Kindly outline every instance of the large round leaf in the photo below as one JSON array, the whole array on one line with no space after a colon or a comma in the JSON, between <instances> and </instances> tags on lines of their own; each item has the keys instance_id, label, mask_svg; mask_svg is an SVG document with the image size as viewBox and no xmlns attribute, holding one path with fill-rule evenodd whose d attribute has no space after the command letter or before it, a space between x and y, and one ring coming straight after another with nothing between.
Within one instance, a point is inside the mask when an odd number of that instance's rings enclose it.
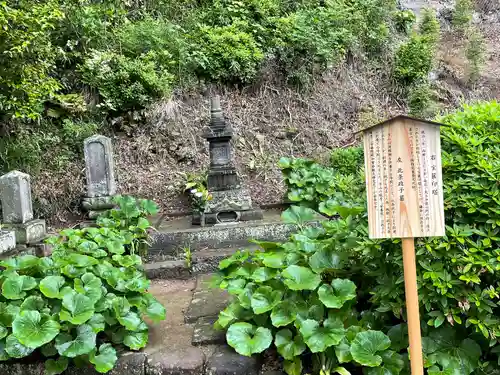
<instances>
[{"instance_id":1,"label":"large round leaf","mask_svg":"<svg viewBox=\"0 0 500 375\"><path fill-rule=\"evenodd\" d=\"M23 302L20 307L20 310L25 310L40 311L44 308L45 304L45 300L41 297L39 296L34 295L27 297Z\"/></svg>"},{"instance_id":2,"label":"large round leaf","mask_svg":"<svg viewBox=\"0 0 500 375\"><path fill-rule=\"evenodd\" d=\"M64 357L61 357L56 360L52 359L50 359L45 362L45 375L58 375L63 373L67 368L69 363L68 358Z\"/></svg>"},{"instance_id":3,"label":"large round leaf","mask_svg":"<svg viewBox=\"0 0 500 375\"><path fill-rule=\"evenodd\" d=\"M138 332L134 332L126 331L126 333L123 339L123 344L133 350L139 350L143 348L147 345L148 339L148 332L146 331Z\"/></svg>"},{"instance_id":4,"label":"large round leaf","mask_svg":"<svg viewBox=\"0 0 500 375\"><path fill-rule=\"evenodd\" d=\"M370 330L368 331L358 333L351 344L351 353L354 360L363 366L372 367L380 366L382 359L380 353L388 349L391 343L389 337L382 332Z\"/></svg>"},{"instance_id":5,"label":"large round leaf","mask_svg":"<svg viewBox=\"0 0 500 375\"><path fill-rule=\"evenodd\" d=\"M133 311L129 311L128 313L122 316L116 316L116 317L120 324L130 331L136 331L141 330L140 328L145 324L143 320L141 318L139 314Z\"/></svg>"},{"instance_id":6,"label":"large round leaf","mask_svg":"<svg viewBox=\"0 0 500 375\"><path fill-rule=\"evenodd\" d=\"M90 353L89 357L89 361L93 364L98 372L103 373L109 372L115 365L117 361L116 351L111 344L107 343L108 344L102 344L99 348L99 354L96 354L94 351Z\"/></svg>"},{"instance_id":7,"label":"large round leaf","mask_svg":"<svg viewBox=\"0 0 500 375\"><path fill-rule=\"evenodd\" d=\"M0 340L0 362L9 360L10 358L9 354L6 351L6 345L5 340Z\"/></svg>"},{"instance_id":8,"label":"large round leaf","mask_svg":"<svg viewBox=\"0 0 500 375\"><path fill-rule=\"evenodd\" d=\"M253 294L251 300L251 306L255 314L261 314L271 310L280 302L283 296L283 293L268 286L264 286L258 288Z\"/></svg>"},{"instance_id":9,"label":"large round leaf","mask_svg":"<svg viewBox=\"0 0 500 375\"><path fill-rule=\"evenodd\" d=\"M292 301L286 300L282 300L278 305L274 307L271 313L271 319L272 323L275 327L279 327L286 326L292 323L296 318L297 312L296 314L297 308L296 304Z\"/></svg>"},{"instance_id":10,"label":"large round leaf","mask_svg":"<svg viewBox=\"0 0 500 375\"><path fill-rule=\"evenodd\" d=\"M263 264L267 267L275 269L278 269L285 268L287 264L286 265L287 253L285 252L267 252L262 254L261 255Z\"/></svg>"},{"instance_id":11,"label":"large round leaf","mask_svg":"<svg viewBox=\"0 0 500 375\"><path fill-rule=\"evenodd\" d=\"M18 339L20 343L27 347L35 349L50 342L59 334L60 328L59 323L51 319L47 316L43 316L37 311L21 311L19 315L14 319L12 326L14 336Z\"/></svg>"},{"instance_id":12,"label":"large round leaf","mask_svg":"<svg viewBox=\"0 0 500 375\"><path fill-rule=\"evenodd\" d=\"M97 333L104 331L106 327L106 323L105 319L103 315L99 313L96 313L85 323L92 327L93 331Z\"/></svg>"},{"instance_id":13,"label":"large round leaf","mask_svg":"<svg viewBox=\"0 0 500 375\"><path fill-rule=\"evenodd\" d=\"M19 313L20 309L20 307L12 304L9 304L0 302L0 324L4 325L6 327L11 327L12 323L15 318Z\"/></svg>"},{"instance_id":14,"label":"large round leaf","mask_svg":"<svg viewBox=\"0 0 500 375\"><path fill-rule=\"evenodd\" d=\"M157 301L155 297L150 294L147 294L143 296L146 303L145 308L143 312L154 322L158 322L164 320L166 317L166 310L161 303Z\"/></svg>"},{"instance_id":15,"label":"large round leaf","mask_svg":"<svg viewBox=\"0 0 500 375\"><path fill-rule=\"evenodd\" d=\"M13 300L17 300L25 298L26 295L25 291L30 290L36 287L37 285L36 279L32 277L24 275L20 276L16 274L13 274L8 277L4 281L2 285L2 294L5 298Z\"/></svg>"},{"instance_id":16,"label":"large round leaf","mask_svg":"<svg viewBox=\"0 0 500 375\"><path fill-rule=\"evenodd\" d=\"M218 319L216 323L219 327L223 328L227 328L231 324L239 320L248 320L253 316L253 312L251 310L243 308L239 302L235 301L229 305L223 310L219 314Z\"/></svg>"},{"instance_id":17,"label":"large round leaf","mask_svg":"<svg viewBox=\"0 0 500 375\"><path fill-rule=\"evenodd\" d=\"M301 354L305 351L306 347L301 336L297 334L294 338L292 332L288 329L285 329L278 331L275 337L275 345L277 348L278 352L284 359L288 360L292 360Z\"/></svg>"},{"instance_id":18,"label":"large round leaf","mask_svg":"<svg viewBox=\"0 0 500 375\"><path fill-rule=\"evenodd\" d=\"M273 279L276 275L276 270L268 267L259 267L252 273L251 277L255 282L262 283L271 279Z\"/></svg>"},{"instance_id":19,"label":"large round leaf","mask_svg":"<svg viewBox=\"0 0 500 375\"><path fill-rule=\"evenodd\" d=\"M89 267L98 264L99 262L98 260L92 257L85 255L73 253L70 253L65 259L68 264L73 265L73 266L78 268Z\"/></svg>"},{"instance_id":20,"label":"large round leaf","mask_svg":"<svg viewBox=\"0 0 500 375\"><path fill-rule=\"evenodd\" d=\"M287 375L301 375L302 373L303 365L302 367L302 362L300 357L297 357L292 360L285 360L283 364L284 369Z\"/></svg>"},{"instance_id":21,"label":"large round leaf","mask_svg":"<svg viewBox=\"0 0 500 375\"><path fill-rule=\"evenodd\" d=\"M74 280L74 287L77 292L86 296L94 303L98 301L102 296L102 288L101 290L102 283L100 279L91 273L85 273L80 279L78 278Z\"/></svg>"},{"instance_id":22,"label":"large round leaf","mask_svg":"<svg viewBox=\"0 0 500 375\"><path fill-rule=\"evenodd\" d=\"M63 310L59 313L61 321L68 321L73 324L78 325L82 324L89 320L95 312L94 308L94 304L89 297L72 291L64 296L62 304L65 310Z\"/></svg>"},{"instance_id":23,"label":"large round leaf","mask_svg":"<svg viewBox=\"0 0 500 375\"><path fill-rule=\"evenodd\" d=\"M258 285L254 283L248 283L245 287L243 291L238 295L238 299L242 307L250 309L251 307L251 299L253 294L258 287Z\"/></svg>"},{"instance_id":24,"label":"large round leaf","mask_svg":"<svg viewBox=\"0 0 500 375\"><path fill-rule=\"evenodd\" d=\"M317 217L317 213L310 208L305 207L301 206L292 206L285 211L284 211L281 217L284 222L301 226Z\"/></svg>"},{"instance_id":25,"label":"large round leaf","mask_svg":"<svg viewBox=\"0 0 500 375\"><path fill-rule=\"evenodd\" d=\"M138 265L142 264L142 260L140 256L136 255L113 255L111 258L121 266L127 268Z\"/></svg>"},{"instance_id":26,"label":"large round leaf","mask_svg":"<svg viewBox=\"0 0 500 375\"><path fill-rule=\"evenodd\" d=\"M72 358L82 355L90 353L94 348L96 344L96 335L92 328L88 325L81 325L77 327L77 335L75 338L69 334L63 333L59 334L56 338L55 346L61 356L64 356Z\"/></svg>"},{"instance_id":27,"label":"large round leaf","mask_svg":"<svg viewBox=\"0 0 500 375\"><path fill-rule=\"evenodd\" d=\"M309 264L315 273L320 273L326 270L338 270L343 268L345 260L345 255L344 257L342 253L338 252L331 248L324 248L319 250L309 258Z\"/></svg>"},{"instance_id":28,"label":"large round leaf","mask_svg":"<svg viewBox=\"0 0 500 375\"><path fill-rule=\"evenodd\" d=\"M282 276L284 277L284 282L290 289L295 290L315 290L321 282L321 276L313 272L308 268L300 266L295 265L291 265L282 272Z\"/></svg>"},{"instance_id":29,"label":"large round leaf","mask_svg":"<svg viewBox=\"0 0 500 375\"><path fill-rule=\"evenodd\" d=\"M124 297L117 297L113 299L112 303L113 309L116 315L119 316L125 316L130 310L130 304L126 298Z\"/></svg>"},{"instance_id":30,"label":"large round leaf","mask_svg":"<svg viewBox=\"0 0 500 375\"><path fill-rule=\"evenodd\" d=\"M318 294L319 298L324 305L329 308L333 308L340 309L344 304L346 302L355 298L356 296L356 285L351 281L347 279L334 279L331 284L331 286L326 284L322 285L318 290Z\"/></svg>"},{"instance_id":31,"label":"large round leaf","mask_svg":"<svg viewBox=\"0 0 500 375\"><path fill-rule=\"evenodd\" d=\"M5 349L8 355L12 358L17 358L17 359L26 357L33 353L34 349L30 348L27 347L20 343L16 337L12 334L6 338Z\"/></svg>"},{"instance_id":32,"label":"large round leaf","mask_svg":"<svg viewBox=\"0 0 500 375\"><path fill-rule=\"evenodd\" d=\"M0 323L0 339L2 339L6 337L9 333L9 330L4 326Z\"/></svg>"},{"instance_id":33,"label":"large round leaf","mask_svg":"<svg viewBox=\"0 0 500 375\"><path fill-rule=\"evenodd\" d=\"M305 342L313 354L314 353L325 351L328 347L339 344L344 337L345 331L343 324L340 320L334 319L327 319L321 327L319 323L320 322L310 319L301 322L300 326L300 330Z\"/></svg>"},{"instance_id":34,"label":"large round leaf","mask_svg":"<svg viewBox=\"0 0 500 375\"><path fill-rule=\"evenodd\" d=\"M226 338L229 345L235 349L240 355L249 356L256 353L260 353L265 350L271 345L273 337L271 332L269 329L262 327L256 327L248 323L235 323L230 326L226 334Z\"/></svg>"}]
</instances>

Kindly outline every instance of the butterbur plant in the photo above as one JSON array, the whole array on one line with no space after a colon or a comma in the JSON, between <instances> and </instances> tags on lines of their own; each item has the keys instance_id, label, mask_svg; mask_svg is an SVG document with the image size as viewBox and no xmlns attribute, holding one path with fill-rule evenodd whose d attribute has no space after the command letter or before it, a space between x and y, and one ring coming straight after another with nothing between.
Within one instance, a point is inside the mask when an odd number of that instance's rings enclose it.
<instances>
[{"instance_id":1,"label":"butterbur plant","mask_svg":"<svg viewBox=\"0 0 500 375\"><path fill-rule=\"evenodd\" d=\"M141 258L137 253L138 245L147 240L149 224L145 216L156 213L157 207L153 202L120 196L117 200L118 207L97 221L97 226L81 229L66 229L48 240L53 246L52 256L41 258L29 255L3 260L0 264L4 269L0 274L1 293L0 298L0 360L19 359L27 357L36 352L46 358L45 365L45 375L56 375L65 371L70 362L92 364L99 373L106 373L113 368L117 360L117 350L122 346L131 350L140 350L146 346L148 339L148 327L143 319L147 317L155 322L165 319L165 309L148 291L149 283L143 271Z\"/></svg>"},{"instance_id":2,"label":"butterbur plant","mask_svg":"<svg viewBox=\"0 0 500 375\"><path fill-rule=\"evenodd\" d=\"M226 336L228 344L241 354L247 356L262 352L273 345L284 360L284 368L288 375L300 375L303 369L313 369L314 373L323 375L336 374L347 375L362 368L367 375L385 374L390 375L399 374L404 366L403 356L391 349L391 339L385 334L376 328L368 317L362 315L359 306L357 285L349 277L349 253L356 245L355 234L363 230L353 218L359 215L359 211L346 209L339 220L326 222L320 229L303 227L303 222L315 215L311 209L303 207L292 207L283 214L284 220L304 228L299 233L292 235L291 240L283 244L264 242L257 242L266 251L248 252L238 252L220 263L220 286L234 296L234 300L220 315L216 325L228 330ZM331 230L337 235L324 240L325 233Z\"/></svg>"}]
</instances>

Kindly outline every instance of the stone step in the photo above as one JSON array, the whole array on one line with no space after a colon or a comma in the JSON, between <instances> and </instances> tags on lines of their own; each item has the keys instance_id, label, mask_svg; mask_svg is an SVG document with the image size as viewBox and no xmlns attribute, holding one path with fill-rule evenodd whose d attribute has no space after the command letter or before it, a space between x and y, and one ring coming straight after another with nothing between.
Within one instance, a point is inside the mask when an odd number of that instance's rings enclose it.
<instances>
[{"instance_id":1,"label":"stone step","mask_svg":"<svg viewBox=\"0 0 500 375\"><path fill-rule=\"evenodd\" d=\"M169 260L147 263L144 266L148 279L176 279L185 280L197 275L216 272L220 261L225 258L230 256L240 249L254 251L260 247L254 244L249 244L248 246L217 249L212 249L200 250L192 253L192 261L190 266L185 259L178 259L183 258L183 254L179 254L179 257Z\"/></svg>"},{"instance_id":2,"label":"stone step","mask_svg":"<svg viewBox=\"0 0 500 375\"><path fill-rule=\"evenodd\" d=\"M220 224L213 226L200 227L191 225L191 216L168 221L160 218L155 225L157 230L152 235L151 245L146 258L147 263L171 260L178 254L182 254L184 248L189 248L193 253L201 250L240 247L249 245L249 240L253 239L263 241L284 241L298 228L294 225L281 222L280 216L282 211L278 209L264 210L264 219L260 221L252 221Z\"/></svg>"}]
</instances>

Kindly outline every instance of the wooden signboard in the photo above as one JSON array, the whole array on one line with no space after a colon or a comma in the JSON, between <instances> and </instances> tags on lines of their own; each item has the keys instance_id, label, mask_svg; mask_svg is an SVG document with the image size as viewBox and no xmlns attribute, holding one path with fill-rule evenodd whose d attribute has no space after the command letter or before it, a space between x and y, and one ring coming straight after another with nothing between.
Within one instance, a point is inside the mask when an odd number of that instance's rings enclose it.
<instances>
[{"instance_id":1,"label":"wooden signboard","mask_svg":"<svg viewBox=\"0 0 500 375\"><path fill-rule=\"evenodd\" d=\"M437 124L399 116L364 131L365 168L368 203L369 238L400 238L442 236L445 234L440 140L440 130Z\"/></svg>"},{"instance_id":2,"label":"wooden signboard","mask_svg":"<svg viewBox=\"0 0 500 375\"><path fill-rule=\"evenodd\" d=\"M362 131L364 135L365 172L367 189L369 236L374 239L389 238L402 238L404 276L410 351L411 375L423 375L423 365L415 252L414 237L444 236L445 232L440 141L440 124L411 118L404 116L399 116Z\"/></svg>"}]
</instances>

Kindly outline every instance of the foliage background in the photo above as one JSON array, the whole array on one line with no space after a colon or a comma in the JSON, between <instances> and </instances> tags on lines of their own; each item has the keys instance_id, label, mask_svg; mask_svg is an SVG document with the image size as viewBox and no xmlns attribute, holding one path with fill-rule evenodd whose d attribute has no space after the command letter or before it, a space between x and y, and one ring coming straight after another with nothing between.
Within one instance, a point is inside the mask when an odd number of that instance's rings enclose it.
<instances>
[{"instance_id":1,"label":"foliage background","mask_svg":"<svg viewBox=\"0 0 500 375\"><path fill-rule=\"evenodd\" d=\"M429 100L439 109L457 106L462 99L486 98L498 96L498 69L486 59L474 84L468 83L468 66L459 32L452 29L448 3L437 7L443 43L436 51L433 67L437 80L413 89L403 87L393 80L393 63L398 47L410 37L401 26L401 16L392 3L363 0L351 2L289 1L141 1L20 0L1 4L2 40L2 57L10 68L2 72L2 119L0 129L0 172L16 168L33 174L36 212L56 224L77 218L79 197L83 191L81 140L92 133L100 132L113 136L117 157L119 186L122 192L153 198L168 210L186 210L185 202L179 200L185 173L203 171L207 164L206 144L200 136L208 116L208 94L221 93L226 113L236 130L237 160L257 203L274 203L283 193L275 163L282 155L325 157L331 148L353 143L352 130L406 109L410 102L421 106ZM486 55L493 59L498 52L489 46L498 28L495 9L489 4L477 6L478 26L485 37ZM20 103L17 119L12 119L12 101ZM34 9L44 14L39 23L33 23ZM345 22L346 9L356 15L353 22ZM308 22L312 13L316 22Z\"/></svg>"}]
</instances>

